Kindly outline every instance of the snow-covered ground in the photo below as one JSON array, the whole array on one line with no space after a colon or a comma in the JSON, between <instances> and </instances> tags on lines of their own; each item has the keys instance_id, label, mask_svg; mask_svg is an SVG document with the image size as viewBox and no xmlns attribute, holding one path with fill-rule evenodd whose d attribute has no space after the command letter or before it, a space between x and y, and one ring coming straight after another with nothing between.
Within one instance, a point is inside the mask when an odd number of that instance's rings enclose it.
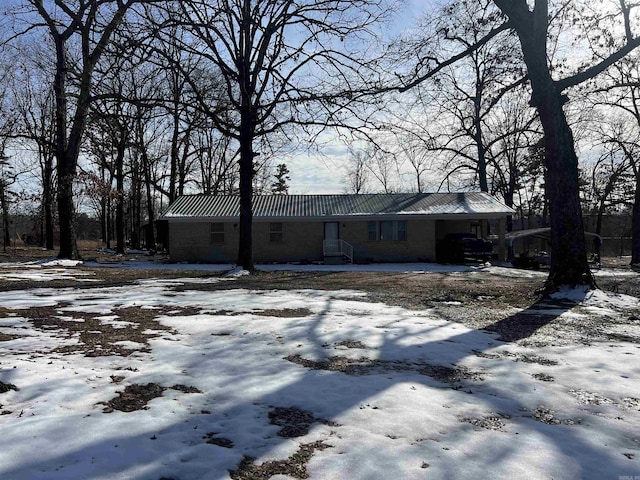
<instances>
[{"instance_id":1,"label":"snow-covered ground","mask_svg":"<svg viewBox=\"0 0 640 480\"><path fill-rule=\"evenodd\" d=\"M302 462L311 479L459 479L478 478L577 479L640 478L640 343L610 342L533 349L498 341L496 335L449 322L431 310L418 311L367 302L365 293L353 291L252 291L241 289L203 291L198 287L219 278L140 280L133 286L53 289L48 287L0 293L0 479L225 479L249 456L255 464L278 474L275 461ZM77 343L104 330L126 329L138 320L134 312L157 313L155 328L146 327L139 338L114 342L131 355L86 356ZM606 316L638 314L639 299L597 292L584 297L577 313ZM30 279L87 278L71 265L2 264L0 270L19 282L20 272ZM163 387L162 395L148 401L144 409L127 412L116 410L112 401L129 386L152 384ZM480 270L497 275L541 275L502 267L425 267L422 263L399 270L413 272L442 268L471 275ZM47 310L57 322L50 326L32 320ZM77 325L90 319L96 322L96 331L82 331ZM281 474L273 479L296 478Z\"/></svg>"}]
</instances>

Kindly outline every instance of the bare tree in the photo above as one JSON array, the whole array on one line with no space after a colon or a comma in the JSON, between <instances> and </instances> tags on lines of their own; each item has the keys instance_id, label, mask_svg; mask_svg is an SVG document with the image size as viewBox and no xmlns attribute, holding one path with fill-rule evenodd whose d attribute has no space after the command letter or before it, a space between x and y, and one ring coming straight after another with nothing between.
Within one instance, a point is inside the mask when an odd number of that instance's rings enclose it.
<instances>
[{"instance_id":1,"label":"bare tree","mask_svg":"<svg viewBox=\"0 0 640 480\"><path fill-rule=\"evenodd\" d=\"M22 147L35 153L38 163L38 168L33 170L42 188L39 197L41 216L41 244L48 250L54 250L54 212L56 184L54 163L55 148L54 100L52 87L49 81L53 67L46 55L42 43L36 38L17 46L13 60L18 66L13 71L13 80L11 87L15 110L18 118L16 134Z\"/></svg>"},{"instance_id":2,"label":"bare tree","mask_svg":"<svg viewBox=\"0 0 640 480\"><path fill-rule=\"evenodd\" d=\"M596 221L594 232L598 234L602 234L602 225L604 214L609 210L630 203L627 186L629 178L632 174L632 161L627 157L627 153L632 148L628 143L628 138L616 136L605 141L602 153L589 168L583 170L587 187L585 191L585 199L588 203L587 208L595 213Z\"/></svg>"},{"instance_id":3,"label":"bare tree","mask_svg":"<svg viewBox=\"0 0 640 480\"><path fill-rule=\"evenodd\" d=\"M494 108L494 114L487 121L487 129L491 134L491 140L487 145L488 156L487 161L490 191L493 194L499 193L508 207L515 207L523 212L523 207L520 203L516 204L516 199L525 197L528 205L529 217L536 209L538 201L540 189L537 189L537 183L540 179L538 174L541 170L538 163L532 159L531 151L541 141L542 133L534 111L523 100L526 96L526 92L522 89L517 89L504 97ZM514 226L510 215L507 219L507 230L511 231ZM526 183L532 181L532 186ZM526 196L525 192L532 192Z\"/></svg>"},{"instance_id":4,"label":"bare tree","mask_svg":"<svg viewBox=\"0 0 640 480\"><path fill-rule=\"evenodd\" d=\"M347 162L346 169L346 176L345 180L346 184L346 192L354 194L363 194L367 192L368 176L369 171L367 167L367 156L365 152L360 150L354 150L351 153Z\"/></svg>"},{"instance_id":5,"label":"bare tree","mask_svg":"<svg viewBox=\"0 0 640 480\"><path fill-rule=\"evenodd\" d=\"M261 153L254 150L257 139L285 131L294 124L324 127L341 123L349 111L338 108L350 102L347 93L352 91L350 75L363 75L367 65L366 38L371 36L371 27L390 11L388 0L307 0L296 2L289 0L220 0L214 4L203 0L186 0L179 3L179 14L193 41L183 45L183 51L199 53L219 70L223 87L222 94L228 107L221 111L204 99L199 104L221 132L235 139L239 147L240 181L240 236L237 264L253 271L252 240L252 190L256 156Z\"/></svg>"},{"instance_id":6,"label":"bare tree","mask_svg":"<svg viewBox=\"0 0 640 480\"><path fill-rule=\"evenodd\" d=\"M521 64L521 59L513 38L502 36L491 39L478 48L470 51L467 57L443 69L434 79L436 93L434 100L438 106L437 116L446 118L439 123L446 122L446 129L435 137L433 147L450 154L449 171L457 171L461 165L473 172L477 184L482 192L489 192L488 171L491 144L494 139L488 125L494 115L494 111L505 93L521 84L526 77ZM429 27L440 33L435 38L436 42L429 48L442 51L456 51L468 49L482 40L486 29L485 23L499 23L499 15L491 0L483 0L472 2L459 2L443 6L440 15L432 19L433 24Z\"/></svg>"},{"instance_id":7,"label":"bare tree","mask_svg":"<svg viewBox=\"0 0 640 480\"><path fill-rule=\"evenodd\" d=\"M8 69L0 75L0 207L2 219L3 243L3 247L5 254L11 242L9 228L9 205L11 193L9 187L16 182L18 174L9 162L9 158L6 154L6 150L10 141L15 135L16 126L18 122L17 116L8 94L9 89L7 85L7 80L9 76Z\"/></svg>"},{"instance_id":8,"label":"bare tree","mask_svg":"<svg viewBox=\"0 0 640 480\"><path fill-rule=\"evenodd\" d=\"M610 146L611 150L622 154L623 158L620 168L626 165L633 175L632 226L632 252L631 265L640 265L640 70L638 53L623 59L612 68L608 70L605 79L595 86L599 95L594 103L598 106L598 113L606 119L608 115L614 119L609 122L602 122L601 127L597 133L602 142ZM612 108L614 113L610 113Z\"/></svg>"},{"instance_id":9,"label":"bare tree","mask_svg":"<svg viewBox=\"0 0 640 480\"><path fill-rule=\"evenodd\" d=\"M366 163L365 164L370 173L380 185L384 193L392 193L397 190L394 179L398 177L398 161L393 153L384 150L374 143L370 143L365 150Z\"/></svg>"},{"instance_id":10,"label":"bare tree","mask_svg":"<svg viewBox=\"0 0 640 480\"><path fill-rule=\"evenodd\" d=\"M78 258L74 220L75 212L73 185L77 173L78 161L95 79L95 68L116 31L133 5L140 3L151 3L155 0L84 0L76 2L57 0L46 3L41 0L24 0L22 8L15 14L24 22L27 33L34 26L44 25L52 42L55 61L54 77L52 81L55 101L55 120L56 134L55 149L58 186L57 198L60 229L60 258Z\"/></svg>"},{"instance_id":11,"label":"bare tree","mask_svg":"<svg viewBox=\"0 0 640 480\"><path fill-rule=\"evenodd\" d=\"M545 163L548 171L546 189L550 204L552 259L548 284L553 287L563 284L585 284L594 286L595 282L588 266L578 184L578 164L573 135L563 109L567 99L565 90L595 77L640 45L640 37L633 34L632 5L622 0L618 11L604 12L602 18L589 18L578 13L575 18L584 20L590 28L599 29L603 34L608 30L607 17L611 15L624 26L625 34L622 41L612 42L610 50L594 52L594 61L579 72L557 80L552 77L547 46L550 24L556 12L550 10L548 0L536 0L532 8L525 0L512 1L493 0L508 18L508 24L519 38L533 93L530 102L537 110L545 135ZM557 12L555 18L559 18L561 12ZM587 36L593 33L586 31Z\"/></svg>"},{"instance_id":12,"label":"bare tree","mask_svg":"<svg viewBox=\"0 0 640 480\"><path fill-rule=\"evenodd\" d=\"M429 153L428 149L423 148L421 140L413 135L404 135L400 141L400 154L405 160L409 162L415 181L416 191L419 193L423 193L425 186L425 182L424 177L430 168Z\"/></svg>"},{"instance_id":13,"label":"bare tree","mask_svg":"<svg viewBox=\"0 0 640 480\"><path fill-rule=\"evenodd\" d=\"M402 89L410 88L432 78L439 72L477 50L506 31L514 33L518 38L532 91L530 103L537 110L544 133L545 163L547 172L546 193L550 204L551 234L551 267L546 288L552 290L561 285L586 285L594 287L595 283L588 266L578 182L578 163L573 134L563 108L568 100L566 90L592 79L623 58L640 45L640 38L632 31L637 27L636 5L623 0L617 3L590 5L588 1L579 3L564 1L551 4L548 0L492 0L502 15L480 25L484 29L476 42L443 58L419 58ZM593 55L578 66L577 70L567 72L563 65L554 63L556 42L550 42L554 33L565 31L568 26L581 32L582 37L576 37L574 52L591 50ZM622 30L622 36L615 37Z\"/></svg>"}]
</instances>

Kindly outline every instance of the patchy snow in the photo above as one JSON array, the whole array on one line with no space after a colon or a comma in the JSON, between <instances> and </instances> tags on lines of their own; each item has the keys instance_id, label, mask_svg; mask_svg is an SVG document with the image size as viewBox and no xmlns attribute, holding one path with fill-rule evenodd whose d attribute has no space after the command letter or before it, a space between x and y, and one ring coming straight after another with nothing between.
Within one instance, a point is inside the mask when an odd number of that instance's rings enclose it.
<instances>
[{"instance_id":1,"label":"patchy snow","mask_svg":"<svg viewBox=\"0 0 640 480\"><path fill-rule=\"evenodd\" d=\"M25 263L0 263L0 279L12 281L29 281L44 282L58 280L75 280L79 282L92 282L96 280L87 278L95 274L92 272L75 268L56 268L54 264L48 265L49 262L27 262ZM75 264L73 265L67 265L66 267L75 267L81 264ZM57 265L60 267L65 267L64 265Z\"/></svg>"},{"instance_id":2,"label":"patchy snow","mask_svg":"<svg viewBox=\"0 0 640 480\"><path fill-rule=\"evenodd\" d=\"M39 263L45 267L58 266L65 267L72 267L84 264L81 260L58 259L54 259L53 260L49 260Z\"/></svg>"},{"instance_id":3,"label":"patchy snow","mask_svg":"<svg viewBox=\"0 0 640 480\"><path fill-rule=\"evenodd\" d=\"M241 267L235 266L230 269L225 275L227 277L236 278L238 277L250 275L249 271L244 269Z\"/></svg>"},{"instance_id":4,"label":"patchy snow","mask_svg":"<svg viewBox=\"0 0 640 480\"><path fill-rule=\"evenodd\" d=\"M90 271L70 268L76 266L83 266L89 268L118 268L151 270L196 271L225 272L225 278L230 279L249 274L246 270L231 264L210 264L164 263L159 261L133 259L126 261L104 263L56 260L24 263L0 263L0 278L13 281L26 280L43 282L57 280L67 280L74 279L80 282L91 282L95 280L86 277L94 274ZM387 272L419 274L424 273L469 274L488 274L510 278L543 278L547 276L546 272L515 269L503 262L488 263L477 265L446 265L434 263L393 263L361 265L348 264L344 265L331 265L309 264L304 265L288 264L256 264L255 268L260 271L325 272ZM190 279L189 283L203 282L220 282L220 278L207 279ZM68 268L53 268L57 266L63 266Z\"/></svg>"},{"instance_id":5,"label":"patchy snow","mask_svg":"<svg viewBox=\"0 0 640 480\"><path fill-rule=\"evenodd\" d=\"M534 348L497 341L497 336L448 321L433 310L418 311L364 301L367 294L351 291L252 291L241 289L198 291L198 279L141 280L135 285L93 288L42 288L0 293L0 333L12 338L0 341L0 478L15 479L226 479L247 455L259 463L290 458L302 445L320 441L329 447L316 450L306 466L311 479L453 478L601 479L640 476L640 344L623 341ZM82 312L106 326L128 327L137 320L118 315L126 307L157 313L157 328L142 330L142 338L113 342L131 353L127 356L84 356L81 351L65 351L83 338L54 328L37 327L30 319L29 307L55 307L59 319L71 319L70 312ZM629 310L640 308L635 297L574 290L561 292L558 297L582 301L579 308L605 315L627 315ZM130 386L154 383L166 388L149 402L144 410L108 412L107 403ZM300 436L278 434L284 427L269 422L275 408L296 408L309 413L307 424L294 428ZM508 275L503 267L465 267L469 273L495 268L494 275ZM401 271L433 271L428 263Z\"/></svg>"}]
</instances>

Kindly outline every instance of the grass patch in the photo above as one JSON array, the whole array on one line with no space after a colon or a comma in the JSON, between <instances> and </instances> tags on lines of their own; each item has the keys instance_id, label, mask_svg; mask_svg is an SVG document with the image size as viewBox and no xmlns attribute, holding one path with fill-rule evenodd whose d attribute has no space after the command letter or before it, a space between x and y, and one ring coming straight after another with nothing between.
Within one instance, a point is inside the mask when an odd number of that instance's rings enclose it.
<instances>
[{"instance_id":1,"label":"grass patch","mask_svg":"<svg viewBox=\"0 0 640 480\"><path fill-rule=\"evenodd\" d=\"M44 331L58 330L69 338L77 337L78 342L74 344L61 346L55 349L56 353L70 354L81 353L88 357L107 356L111 355L128 356L136 351L143 352L149 352L149 338L159 337L162 333L142 333L149 330L174 333L174 329L161 325L156 318L162 315L174 315L193 314L193 309L184 309L177 307L166 307L159 309L152 309L137 307L116 308L112 313L119 317L119 321L124 321L128 324L114 326L108 321L101 320L97 317L86 313L62 310L63 305L52 307L32 307L20 313L31 320L35 328ZM142 346L133 349L131 344L118 344L118 342L135 342ZM71 317L71 321L64 318Z\"/></svg>"},{"instance_id":2,"label":"grass patch","mask_svg":"<svg viewBox=\"0 0 640 480\"><path fill-rule=\"evenodd\" d=\"M177 390L186 393L203 393L195 387L189 387L182 385L175 385L172 387L164 387L154 383L143 384L134 384L127 386L123 392L118 392L118 396L106 402L102 402L105 406L103 413L111 413L115 410L123 412L131 412L146 409L148 402L161 396L165 390L170 389Z\"/></svg>"},{"instance_id":3,"label":"grass patch","mask_svg":"<svg viewBox=\"0 0 640 480\"><path fill-rule=\"evenodd\" d=\"M307 464L317 450L323 450L331 447L321 441L300 445L298 451L285 460L271 461L265 462L259 465L254 464L255 458L249 457L245 457L236 470L230 471L230 477L234 480L267 480L275 475L286 475L298 479L306 479L310 477L307 471Z\"/></svg>"},{"instance_id":4,"label":"grass patch","mask_svg":"<svg viewBox=\"0 0 640 480\"><path fill-rule=\"evenodd\" d=\"M314 314L307 308L287 308L285 309L268 309L253 311L251 313L258 316L272 317L287 318L291 318L308 317Z\"/></svg>"}]
</instances>

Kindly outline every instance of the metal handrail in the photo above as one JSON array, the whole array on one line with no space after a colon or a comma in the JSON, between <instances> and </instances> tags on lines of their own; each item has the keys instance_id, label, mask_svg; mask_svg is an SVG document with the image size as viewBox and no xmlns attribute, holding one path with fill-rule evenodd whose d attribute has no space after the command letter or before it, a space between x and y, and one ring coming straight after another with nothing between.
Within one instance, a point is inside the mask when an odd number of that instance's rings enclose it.
<instances>
[{"instance_id":1,"label":"metal handrail","mask_svg":"<svg viewBox=\"0 0 640 480\"><path fill-rule=\"evenodd\" d=\"M340 239L333 240L323 240L323 256L345 256L349 261L349 263L353 263L353 246L345 241Z\"/></svg>"}]
</instances>

